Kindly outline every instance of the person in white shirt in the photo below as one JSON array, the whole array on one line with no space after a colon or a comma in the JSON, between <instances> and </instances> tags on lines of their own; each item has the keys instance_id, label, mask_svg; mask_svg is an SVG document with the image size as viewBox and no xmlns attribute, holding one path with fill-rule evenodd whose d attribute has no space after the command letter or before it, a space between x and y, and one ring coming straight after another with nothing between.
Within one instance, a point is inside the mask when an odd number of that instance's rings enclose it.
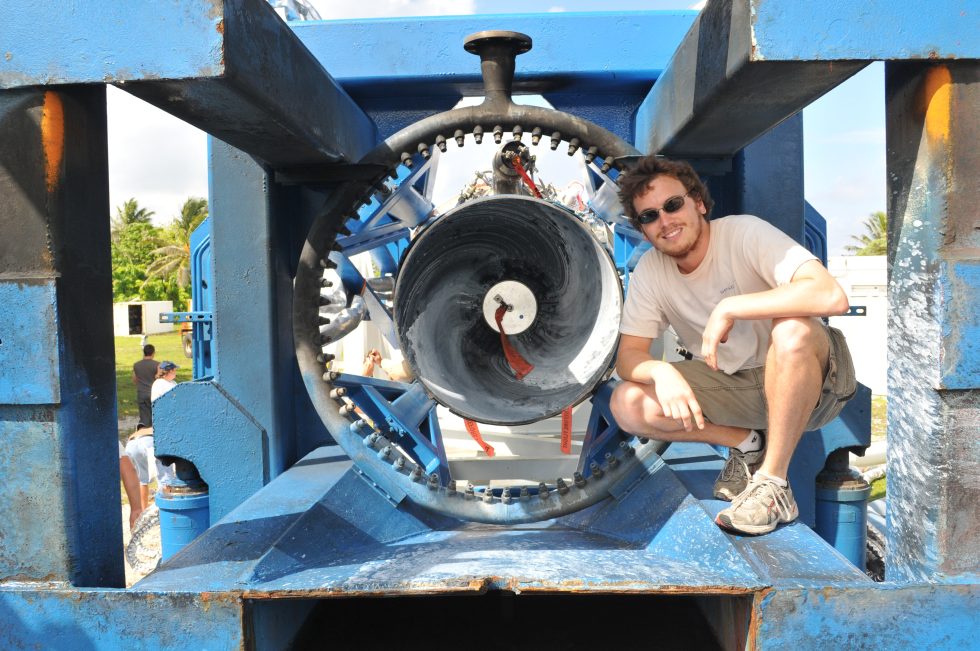
<instances>
[{"instance_id":1,"label":"person in white shirt","mask_svg":"<svg viewBox=\"0 0 980 651\"><path fill-rule=\"evenodd\" d=\"M151 405L162 396L177 386L176 377L176 373L179 366L171 361L164 360L160 363L157 376L151 387ZM157 475L158 484L162 486L170 483L175 476L175 471L174 464L163 465L156 459Z\"/></svg>"},{"instance_id":2,"label":"person in white shirt","mask_svg":"<svg viewBox=\"0 0 980 651\"><path fill-rule=\"evenodd\" d=\"M620 329L621 337L616 368L622 380L611 397L612 413L621 428L635 435L670 441L702 441L731 448L729 457L714 486L715 497L733 502L715 518L721 527L747 534L764 534L799 515L787 478L789 462L803 432L820 427L836 417L856 390L853 366L843 335L817 318L847 312L848 297L816 257L769 223L748 214L708 220L713 203L705 185L686 162L644 157L620 179L620 199L632 224L654 248L642 256L631 278ZM674 364L656 360L650 354L651 343L671 326L691 358Z\"/></svg>"},{"instance_id":3,"label":"person in white shirt","mask_svg":"<svg viewBox=\"0 0 980 651\"><path fill-rule=\"evenodd\" d=\"M159 364L156 378L151 386L151 395L150 399L151 403L156 401L160 397L176 386L176 373L179 366L173 362L164 360Z\"/></svg>"}]
</instances>

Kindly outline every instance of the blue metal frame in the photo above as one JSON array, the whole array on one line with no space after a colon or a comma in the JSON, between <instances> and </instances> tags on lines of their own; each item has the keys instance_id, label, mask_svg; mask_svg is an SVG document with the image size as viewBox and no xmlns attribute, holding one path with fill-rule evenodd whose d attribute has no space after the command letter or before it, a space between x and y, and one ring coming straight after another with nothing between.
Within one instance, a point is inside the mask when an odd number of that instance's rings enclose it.
<instances>
[{"instance_id":1,"label":"blue metal frame","mask_svg":"<svg viewBox=\"0 0 980 651\"><path fill-rule=\"evenodd\" d=\"M843 5L822 12L796 0L712 0L703 13L496 18L537 39L517 92L543 92L557 107L587 117L651 150L730 161L711 183L726 212L748 210L770 218L798 241L806 239L797 110L874 58L887 58L890 303L889 585L873 585L800 523L756 539L724 535L710 521L723 504L710 498L710 481L722 462L705 446L676 446L615 486L612 499L545 527L466 527L370 489L335 449L317 447L324 432L297 378L284 315L303 231L329 191L285 188L273 181L270 168L356 160L382 136L446 107L474 88L476 73L454 44L461 34L492 27L484 17L315 24L289 29L260 0L181 1L121 8L81 3L70 14L51 3L34 3L0 18L5 54L1 61L0 124L0 185L14 190L0 195L0 290L9 301L0 316L0 360L21 367L0 378L0 439L4 530L0 556L0 645L85 647L286 646L320 596L487 591L737 593L753 601L747 609L708 610L712 625L729 647L852 646L857 638L885 647L968 647L980 636L975 482L971 484L978 398L976 182L977 41L975 6L964 0ZM228 516L133 591L78 587L120 585L118 495L115 475L111 335L107 324L109 284L104 91L107 79L232 143L211 146L214 283L213 374L211 380L182 384L160 400L159 451L191 460L211 486L212 518ZM791 469L794 485L814 475L828 452L862 444L867 435L864 396L836 422L804 437ZM422 439L431 408L420 393L385 394L394 425L412 423ZM373 247L399 260L401 239ZM23 300L52 318L24 314Z\"/></svg>"},{"instance_id":2,"label":"blue metal frame","mask_svg":"<svg viewBox=\"0 0 980 651\"><path fill-rule=\"evenodd\" d=\"M427 396L422 386L417 382L409 384L387 381L364 376L339 374L332 381L334 386L346 389L346 394L373 424L376 430L385 434L387 438L397 443L401 449L429 474L436 473L444 486L451 479L447 460L436 413L436 403ZM379 454L394 462L397 450L385 449ZM378 436L373 433L368 436Z\"/></svg>"}]
</instances>

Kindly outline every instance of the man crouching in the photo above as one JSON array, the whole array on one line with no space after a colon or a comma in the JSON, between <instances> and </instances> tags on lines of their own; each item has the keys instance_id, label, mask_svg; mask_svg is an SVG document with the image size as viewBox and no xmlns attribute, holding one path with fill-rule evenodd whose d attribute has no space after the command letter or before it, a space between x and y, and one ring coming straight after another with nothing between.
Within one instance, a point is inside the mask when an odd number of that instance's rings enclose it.
<instances>
[{"instance_id":1,"label":"man crouching","mask_svg":"<svg viewBox=\"0 0 980 651\"><path fill-rule=\"evenodd\" d=\"M788 466L802 432L820 427L835 418L856 390L853 366L843 334L824 325L818 317L844 314L848 309L847 295L816 257L769 223L751 215L734 215L708 221L713 203L703 182L686 162L646 157L620 179L620 198L631 223L654 246L640 260L632 276L623 313L617 371L624 381L614 391L610 406L619 426L632 434L668 441L700 441L730 447L730 455L714 486L715 497L733 502L715 518L720 527L747 534L762 534L798 517L798 508L787 480ZM671 325L692 359L669 364L652 358L649 346Z\"/></svg>"}]
</instances>

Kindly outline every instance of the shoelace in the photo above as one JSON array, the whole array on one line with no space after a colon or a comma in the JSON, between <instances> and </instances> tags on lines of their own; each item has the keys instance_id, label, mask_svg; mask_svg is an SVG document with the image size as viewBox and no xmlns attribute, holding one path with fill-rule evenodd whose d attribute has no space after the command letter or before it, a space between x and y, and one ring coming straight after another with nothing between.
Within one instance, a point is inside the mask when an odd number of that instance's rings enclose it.
<instances>
[{"instance_id":1,"label":"shoelace","mask_svg":"<svg viewBox=\"0 0 980 651\"><path fill-rule=\"evenodd\" d=\"M753 480L750 483L748 488L734 499L730 508L734 509L746 502L753 499L758 501L761 505L766 505L766 498L771 499L776 505L780 518L788 518L790 514L790 510L786 491L769 480L764 479L759 481Z\"/></svg>"},{"instance_id":2,"label":"shoelace","mask_svg":"<svg viewBox=\"0 0 980 651\"><path fill-rule=\"evenodd\" d=\"M743 459L737 450L733 449L730 453L722 472L722 481L731 481L736 475L736 471L741 469L740 476L748 477L748 468Z\"/></svg>"}]
</instances>

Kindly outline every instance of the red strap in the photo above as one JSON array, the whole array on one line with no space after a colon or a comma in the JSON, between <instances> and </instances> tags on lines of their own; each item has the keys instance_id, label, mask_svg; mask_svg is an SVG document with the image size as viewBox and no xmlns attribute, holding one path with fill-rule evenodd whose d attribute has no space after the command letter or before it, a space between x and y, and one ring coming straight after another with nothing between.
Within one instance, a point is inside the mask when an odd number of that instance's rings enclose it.
<instances>
[{"instance_id":1,"label":"red strap","mask_svg":"<svg viewBox=\"0 0 980 651\"><path fill-rule=\"evenodd\" d=\"M502 305L495 311L495 317L496 323L500 332L501 341L505 356L512 369L515 373L516 379L520 380L533 370L534 366L527 362L511 345L502 324L502 320L508 309L508 305Z\"/></svg>"},{"instance_id":2,"label":"red strap","mask_svg":"<svg viewBox=\"0 0 980 651\"><path fill-rule=\"evenodd\" d=\"M464 419L464 424L466 429L469 434L481 447L487 455L488 457L492 457L496 454L494 448L483 440L476 422L469 419Z\"/></svg>"},{"instance_id":3,"label":"red strap","mask_svg":"<svg viewBox=\"0 0 980 651\"><path fill-rule=\"evenodd\" d=\"M570 406L564 409L562 413L561 436L561 451L565 454L571 454L572 416L572 407Z\"/></svg>"},{"instance_id":4,"label":"red strap","mask_svg":"<svg viewBox=\"0 0 980 651\"><path fill-rule=\"evenodd\" d=\"M514 155L512 159L512 165L532 192L536 198L542 198L542 194L538 189L533 181L523 166L518 155Z\"/></svg>"}]
</instances>

